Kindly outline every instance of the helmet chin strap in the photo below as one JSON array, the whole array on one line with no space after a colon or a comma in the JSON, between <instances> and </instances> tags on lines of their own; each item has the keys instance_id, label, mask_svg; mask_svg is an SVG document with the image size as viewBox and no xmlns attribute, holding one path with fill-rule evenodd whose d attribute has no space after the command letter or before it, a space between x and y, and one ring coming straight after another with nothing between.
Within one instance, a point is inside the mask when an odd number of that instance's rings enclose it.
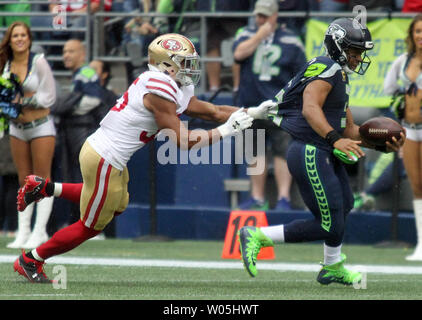
<instances>
[{"instance_id":1,"label":"helmet chin strap","mask_svg":"<svg viewBox=\"0 0 422 320\"><path fill-rule=\"evenodd\" d=\"M354 72L353 70L349 68L347 64L346 63L343 67L342 65L342 68L346 73L350 75L354 73Z\"/></svg>"},{"instance_id":2,"label":"helmet chin strap","mask_svg":"<svg viewBox=\"0 0 422 320\"><path fill-rule=\"evenodd\" d=\"M341 65L342 69L349 75L353 74L354 72L355 74L355 71L351 69L348 65L347 61L348 61L347 53L343 50L342 51L341 55L344 59L344 63L342 64Z\"/></svg>"}]
</instances>

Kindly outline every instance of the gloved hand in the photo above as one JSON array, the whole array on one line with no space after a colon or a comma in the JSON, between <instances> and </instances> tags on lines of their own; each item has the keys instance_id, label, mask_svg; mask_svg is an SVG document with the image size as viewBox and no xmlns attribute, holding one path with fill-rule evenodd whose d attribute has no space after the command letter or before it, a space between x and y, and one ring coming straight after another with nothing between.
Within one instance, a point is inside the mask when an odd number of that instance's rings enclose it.
<instances>
[{"instance_id":1,"label":"gloved hand","mask_svg":"<svg viewBox=\"0 0 422 320\"><path fill-rule=\"evenodd\" d=\"M216 128L219 130L219 131L222 138L229 136L235 135L239 133L243 130L251 126L254 119L250 116L245 112L244 113L244 108L240 108L240 109L233 113L231 115L227 121L223 124Z\"/></svg>"},{"instance_id":2,"label":"gloved hand","mask_svg":"<svg viewBox=\"0 0 422 320\"><path fill-rule=\"evenodd\" d=\"M259 105L260 106L247 108L247 111L248 115L249 115L255 119L263 119L263 120L267 119L268 113L269 115L269 110L277 106L277 103L271 100L267 100L263 102Z\"/></svg>"}]
</instances>

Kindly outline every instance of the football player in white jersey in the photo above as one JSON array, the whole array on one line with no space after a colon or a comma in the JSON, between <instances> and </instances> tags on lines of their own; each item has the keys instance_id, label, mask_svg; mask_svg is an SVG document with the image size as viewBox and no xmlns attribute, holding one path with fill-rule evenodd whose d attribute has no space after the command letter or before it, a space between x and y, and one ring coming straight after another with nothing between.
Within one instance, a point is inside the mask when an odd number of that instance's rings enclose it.
<instances>
[{"instance_id":1,"label":"football player in white jersey","mask_svg":"<svg viewBox=\"0 0 422 320\"><path fill-rule=\"evenodd\" d=\"M177 34L165 34L155 39L149 46L149 71L144 72L137 78L100 123L98 130L88 138L81 150L79 159L84 183L56 183L33 175L26 177L25 184L18 192L18 210L22 212L30 203L52 196L61 197L80 204L81 215L79 221L56 232L50 240L29 252L24 253L14 261L14 270L32 282L51 282L43 271L44 260L53 256L67 252L100 233L113 218L125 210L129 201L128 187L129 175L126 165L132 155L155 137L160 130L165 129L174 132L175 141L179 147L205 146L218 141L222 138L236 134L251 126L253 119L265 119L269 109L275 104L267 100L257 107L245 110L229 106L218 106L197 99L194 95L194 86L198 83L200 76L199 57L192 42L184 36ZM208 130L206 135L192 135L192 131L187 129L178 117L183 113L189 116L224 123L213 130Z\"/></svg>"}]
</instances>

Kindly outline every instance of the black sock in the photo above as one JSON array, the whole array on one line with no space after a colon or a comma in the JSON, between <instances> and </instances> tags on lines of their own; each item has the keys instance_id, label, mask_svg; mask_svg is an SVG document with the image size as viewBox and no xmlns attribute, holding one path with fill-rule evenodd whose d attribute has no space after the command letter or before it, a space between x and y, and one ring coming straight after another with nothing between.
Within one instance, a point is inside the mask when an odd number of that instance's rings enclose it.
<instances>
[{"instance_id":1,"label":"black sock","mask_svg":"<svg viewBox=\"0 0 422 320\"><path fill-rule=\"evenodd\" d=\"M54 184L53 182L49 182L46 184L45 191L48 196L53 196L54 194Z\"/></svg>"},{"instance_id":2,"label":"black sock","mask_svg":"<svg viewBox=\"0 0 422 320\"><path fill-rule=\"evenodd\" d=\"M30 252L29 250L29 252L25 253L25 256L30 259L36 260L33 255L31 250Z\"/></svg>"}]
</instances>

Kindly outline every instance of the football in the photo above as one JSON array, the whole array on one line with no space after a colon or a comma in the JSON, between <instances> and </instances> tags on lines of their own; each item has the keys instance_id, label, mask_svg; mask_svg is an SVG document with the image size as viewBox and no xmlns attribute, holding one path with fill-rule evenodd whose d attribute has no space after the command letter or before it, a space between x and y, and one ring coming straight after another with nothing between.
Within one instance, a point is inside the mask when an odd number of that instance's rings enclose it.
<instances>
[{"instance_id":1,"label":"football","mask_svg":"<svg viewBox=\"0 0 422 320\"><path fill-rule=\"evenodd\" d=\"M359 130L362 140L372 145L379 146L385 146L386 141L392 141L392 137L396 137L399 141L401 132L405 132L403 128L399 123L392 119L387 117L376 117L370 119L366 121L360 126Z\"/></svg>"}]
</instances>

